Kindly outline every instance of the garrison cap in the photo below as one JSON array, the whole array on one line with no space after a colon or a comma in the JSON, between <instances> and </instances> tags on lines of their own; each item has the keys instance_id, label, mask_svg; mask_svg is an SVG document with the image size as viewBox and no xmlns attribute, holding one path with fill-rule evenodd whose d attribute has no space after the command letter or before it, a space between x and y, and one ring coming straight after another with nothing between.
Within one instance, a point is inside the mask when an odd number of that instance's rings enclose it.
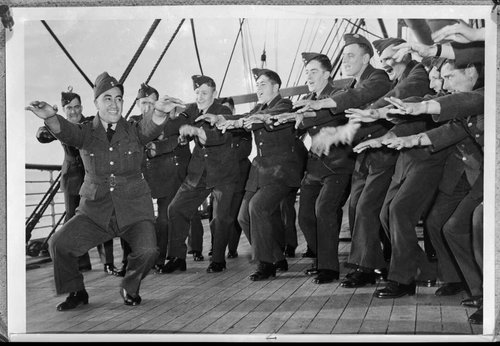
<instances>
[{"instance_id":1,"label":"garrison cap","mask_svg":"<svg viewBox=\"0 0 500 346\"><path fill-rule=\"evenodd\" d=\"M142 83L140 89L138 90L137 99L139 99L147 97L151 95L156 94L157 98L159 98L159 94L157 90L154 88L150 86L145 83Z\"/></svg>"},{"instance_id":2,"label":"garrison cap","mask_svg":"<svg viewBox=\"0 0 500 346\"><path fill-rule=\"evenodd\" d=\"M255 79L256 80L262 76L263 75L267 76L270 79L280 86L281 86L282 82L278 74L272 70L266 69L252 68L252 73Z\"/></svg>"},{"instance_id":3,"label":"garrison cap","mask_svg":"<svg viewBox=\"0 0 500 346\"><path fill-rule=\"evenodd\" d=\"M114 77L110 76L107 72L102 72L97 78L95 82L94 91L94 97L95 99L104 92L111 89L115 87L118 87L121 91L123 96L123 94L124 90L123 85L118 82Z\"/></svg>"},{"instance_id":4,"label":"garrison cap","mask_svg":"<svg viewBox=\"0 0 500 346\"><path fill-rule=\"evenodd\" d=\"M70 85L67 92L61 92L61 103L62 107L63 107L70 103L73 99L78 98L81 103L81 99L79 95L75 93L73 93L73 89Z\"/></svg>"},{"instance_id":5,"label":"garrison cap","mask_svg":"<svg viewBox=\"0 0 500 346\"><path fill-rule=\"evenodd\" d=\"M431 64L430 62L431 67L435 67L437 71L440 71L442 67L447 59L442 57L432 57L431 60Z\"/></svg>"},{"instance_id":6,"label":"garrison cap","mask_svg":"<svg viewBox=\"0 0 500 346\"><path fill-rule=\"evenodd\" d=\"M305 65L307 65L310 61L315 60L317 60L322 66L324 68L329 71L333 70L332 69L331 62L327 55L319 53L311 52L303 52L301 53L304 64Z\"/></svg>"},{"instance_id":7,"label":"garrison cap","mask_svg":"<svg viewBox=\"0 0 500 346\"><path fill-rule=\"evenodd\" d=\"M370 57L372 57L374 54L373 48L371 43L363 36L359 34L354 34L348 33L344 35L344 43L345 41L344 47L345 47L352 44L358 44L366 46L368 48Z\"/></svg>"},{"instance_id":8,"label":"garrison cap","mask_svg":"<svg viewBox=\"0 0 500 346\"><path fill-rule=\"evenodd\" d=\"M381 39L373 41L373 46L374 46L376 50L378 55L380 56L384 50L388 47L392 45L398 45L402 43L405 43L406 41L400 38L394 38L389 38Z\"/></svg>"},{"instance_id":9,"label":"garrison cap","mask_svg":"<svg viewBox=\"0 0 500 346\"><path fill-rule=\"evenodd\" d=\"M204 84L206 84L211 87L215 88L216 86L215 81L211 78L207 76L203 75L194 75L191 77L193 81L193 89L195 90Z\"/></svg>"}]
</instances>

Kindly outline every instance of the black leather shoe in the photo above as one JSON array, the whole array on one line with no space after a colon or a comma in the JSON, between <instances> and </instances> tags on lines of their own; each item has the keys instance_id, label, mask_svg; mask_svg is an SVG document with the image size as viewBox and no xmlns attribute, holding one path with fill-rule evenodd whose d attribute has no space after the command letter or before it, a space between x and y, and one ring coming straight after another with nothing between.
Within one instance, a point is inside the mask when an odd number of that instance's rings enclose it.
<instances>
[{"instance_id":1,"label":"black leather shoe","mask_svg":"<svg viewBox=\"0 0 500 346\"><path fill-rule=\"evenodd\" d=\"M469 317L468 321L473 324L483 324L483 308L481 307Z\"/></svg>"},{"instance_id":2,"label":"black leather shoe","mask_svg":"<svg viewBox=\"0 0 500 346\"><path fill-rule=\"evenodd\" d=\"M175 257L167 262L163 267L160 273L171 273L175 271L175 270L186 271L186 263L185 259L180 259L182 258Z\"/></svg>"},{"instance_id":3,"label":"black leather shoe","mask_svg":"<svg viewBox=\"0 0 500 346\"><path fill-rule=\"evenodd\" d=\"M238 252L236 251L228 251L227 258L231 259L232 258L237 258L238 256Z\"/></svg>"},{"instance_id":4,"label":"black leather shoe","mask_svg":"<svg viewBox=\"0 0 500 346\"><path fill-rule=\"evenodd\" d=\"M376 274L373 272L365 272L358 270L349 274L341 281L341 286L347 288L351 288L362 287L368 284L375 284L376 280Z\"/></svg>"},{"instance_id":5,"label":"black leather shoe","mask_svg":"<svg viewBox=\"0 0 500 346\"><path fill-rule=\"evenodd\" d=\"M200 251L193 251L193 257L194 261L204 261L204 257Z\"/></svg>"},{"instance_id":6,"label":"black leather shoe","mask_svg":"<svg viewBox=\"0 0 500 346\"><path fill-rule=\"evenodd\" d=\"M211 262L206 271L209 273L221 272L225 270L226 270L226 263Z\"/></svg>"},{"instance_id":7,"label":"black leather shoe","mask_svg":"<svg viewBox=\"0 0 500 346\"><path fill-rule=\"evenodd\" d=\"M117 270L114 264L104 264L104 272L109 275L116 275Z\"/></svg>"},{"instance_id":8,"label":"black leather shoe","mask_svg":"<svg viewBox=\"0 0 500 346\"><path fill-rule=\"evenodd\" d=\"M114 274L116 276L120 277L124 277L126 273L126 265L123 265L121 268L116 270Z\"/></svg>"},{"instance_id":9,"label":"black leather shoe","mask_svg":"<svg viewBox=\"0 0 500 346\"><path fill-rule=\"evenodd\" d=\"M308 246L306 252L305 251L302 255L303 258L316 258L316 255Z\"/></svg>"},{"instance_id":10,"label":"black leather shoe","mask_svg":"<svg viewBox=\"0 0 500 346\"><path fill-rule=\"evenodd\" d=\"M274 264L276 271L280 271L285 272L283 271L288 271L288 263L286 259L284 259L279 261Z\"/></svg>"},{"instance_id":11,"label":"black leather shoe","mask_svg":"<svg viewBox=\"0 0 500 346\"><path fill-rule=\"evenodd\" d=\"M61 303L55 308L59 311L64 311L76 308L77 307L81 304L85 305L88 304L88 298L89 298L88 294L85 289L83 290L78 291L74 292L71 292L64 302Z\"/></svg>"},{"instance_id":12,"label":"black leather shoe","mask_svg":"<svg viewBox=\"0 0 500 346\"><path fill-rule=\"evenodd\" d=\"M137 294L133 296L127 293L127 292L124 287L120 289L120 295L122 296L125 305L134 306L135 306L140 304L142 300L140 296Z\"/></svg>"},{"instance_id":13,"label":"black leather shoe","mask_svg":"<svg viewBox=\"0 0 500 346\"><path fill-rule=\"evenodd\" d=\"M321 284L330 283L334 281L339 279L339 272L332 270L324 269L320 269L318 275L311 281L316 284Z\"/></svg>"},{"instance_id":14,"label":"black leather shoe","mask_svg":"<svg viewBox=\"0 0 500 346\"><path fill-rule=\"evenodd\" d=\"M453 282L451 283L445 283L440 287L436 290L435 295L438 296L450 296L455 295L459 293L464 290L465 290L465 288L462 282Z\"/></svg>"},{"instance_id":15,"label":"black leather shoe","mask_svg":"<svg viewBox=\"0 0 500 346\"><path fill-rule=\"evenodd\" d=\"M212 256L213 255L213 251L211 248L208 253L208 256Z\"/></svg>"},{"instance_id":16,"label":"black leather shoe","mask_svg":"<svg viewBox=\"0 0 500 346\"><path fill-rule=\"evenodd\" d=\"M318 271L317 267L312 267L307 269L303 272L307 275L310 276L318 275L319 273L319 269Z\"/></svg>"},{"instance_id":17,"label":"black leather shoe","mask_svg":"<svg viewBox=\"0 0 500 346\"><path fill-rule=\"evenodd\" d=\"M436 279L426 279L424 280L416 280L416 285L424 287L435 287L437 283Z\"/></svg>"},{"instance_id":18,"label":"black leather shoe","mask_svg":"<svg viewBox=\"0 0 500 346\"><path fill-rule=\"evenodd\" d=\"M289 258L294 258L295 256L295 249L287 246L288 247L285 247L284 255Z\"/></svg>"},{"instance_id":19,"label":"black leather shoe","mask_svg":"<svg viewBox=\"0 0 500 346\"><path fill-rule=\"evenodd\" d=\"M393 281L389 281L385 288L374 291L374 296L378 298L385 299L389 299L402 297L406 295L410 296L414 295L416 290L416 286L415 282L408 284L403 284Z\"/></svg>"},{"instance_id":20,"label":"black leather shoe","mask_svg":"<svg viewBox=\"0 0 500 346\"><path fill-rule=\"evenodd\" d=\"M253 273L249 276L250 280L255 281L259 281L267 279L272 276L273 277L277 276L276 275L276 270L275 266L271 263L264 262L260 262L258 266L257 271Z\"/></svg>"},{"instance_id":21,"label":"black leather shoe","mask_svg":"<svg viewBox=\"0 0 500 346\"><path fill-rule=\"evenodd\" d=\"M462 300L461 305L469 307L480 308L482 307L483 303L483 297L481 296L472 296L472 297Z\"/></svg>"}]
</instances>

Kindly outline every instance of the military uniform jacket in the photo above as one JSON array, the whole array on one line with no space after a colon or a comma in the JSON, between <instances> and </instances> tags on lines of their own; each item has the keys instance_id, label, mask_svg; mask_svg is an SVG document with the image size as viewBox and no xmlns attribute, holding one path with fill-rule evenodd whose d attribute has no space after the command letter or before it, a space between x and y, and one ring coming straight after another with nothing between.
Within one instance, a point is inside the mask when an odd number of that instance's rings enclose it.
<instances>
[{"instance_id":1,"label":"military uniform jacket","mask_svg":"<svg viewBox=\"0 0 500 346\"><path fill-rule=\"evenodd\" d=\"M64 158L61 169L61 175L60 186L61 190L66 192L71 195L78 195L79 191L84 179L85 172L78 148L61 143L64 151ZM92 121L93 117L86 117L82 116L80 120L80 124ZM48 133L53 139L45 142L47 143L57 139L49 131ZM44 125L42 128L48 131Z\"/></svg>"},{"instance_id":2,"label":"military uniform jacket","mask_svg":"<svg viewBox=\"0 0 500 346\"><path fill-rule=\"evenodd\" d=\"M223 133L215 127L204 121L194 122L200 112L195 103L184 111L191 125L200 127L206 132L207 139L205 144L201 144L196 137L195 144L188 167L188 173L186 177L185 182L193 187L204 186L208 188L238 182L239 176L239 170L237 152L233 146L232 136L230 132ZM214 114L231 115L230 109L218 103L214 102L207 110L206 113Z\"/></svg>"},{"instance_id":3,"label":"military uniform jacket","mask_svg":"<svg viewBox=\"0 0 500 346\"><path fill-rule=\"evenodd\" d=\"M323 155L320 157L310 151L307 161L307 166L306 170L308 174L320 179L333 174L351 174L354 167L355 155L350 145L339 145L331 145L329 154L327 156ZM311 137L319 133L320 130L325 127L334 127L345 124L348 120L343 112L332 116L330 109L323 109L315 112L317 117L305 118L298 128L306 130ZM337 91L328 83L317 97L317 99L325 99L331 97ZM305 99L313 99L313 93L306 95Z\"/></svg>"},{"instance_id":4,"label":"military uniform jacket","mask_svg":"<svg viewBox=\"0 0 500 346\"><path fill-rule=\"evenodd\" d=\"M150 188L153 199L167 196L168 192L174 190L176 191L186 176L191 153L188 145L180 145L178 142L180 126L188 123L186 116L180 116L176 118L167 120L159 137L152 141L156 147L156 156L150 158L146 155L143 156L142 170ZM142 115L130 116L131 121L139 121L143 118Z\"/></svg>"},{"instance_id":5,"label":"military uniform jacket","mask_svg":"<svg viewBox=\"0 0 500 346\"><path fill-rule=\"evenodd\" d=\"M435 99L442 105L439 119L452 119L451 121L433 130L426 132L432 143L432 150L438 151L451 146L453 150L446 160L445 169L440 185L440 190L448 194L451 194L464 172L471 187L482 182L483 167L484 133L484 114L474 115L480 112L484 112L484 102L479 99L468 99L459 93L450 95L450 97ZM462 106L469 109L471 115L467 117L463 118ZM484 89L480 88L475 90L479 94L484 93Z\"/></svg>"},{"instance_id":6,"label":"military uniform jacket","mask_svg":"<svg viewBox=\"0 0 500 346\"><path fill-rule=\"evenodd\" d=\"M254 124L250 130L253 134L257 150L256 156L253 160L245 190L255 192L260 187L271 184L283 184L290 187L299 187L302 175L300 157L297 153L297 139L296 132L292 123L287 123L277 126L270 124ZM249 113L237 116L229 117L233 119L246 117L257 113L261 113L274 115L286 112L290 112L292 108L292 102L278 95L267 104L257 104Z\"/></svg>"},{"instance_id":7,"label":"military uniform jacket","mask_svg":"<svg viewBox=\"0 0 500 346\"><path fill-rule=\"evenodd\" d=\"M367 107L371 109L376 109L384 107L390 104L384 98L392 96L403 99L413 96L421 96L434 93L429 87L428 75L423 65L414 61L410 61L399 80L394 80L389 91L373 103ZM398 157L399 153L392 149L383 147L375 149L368 149L359 154L356 163L355 170L361 171L367 168L376 171L385 169L394 165ZM378 121L372 124L362 126L356 135L353 141L353 145L370 139L380 137L393 127L393 124L387 121Z\"/></svg>"},{"instance_id":8,"label":"military uniform jacket","mask_svg":"<svg viewBox=\"0 0 500 346\"><path fill-rule=\"evenodd\" d=\"M119 227L130 225L142 220L154 220L154 211L149 187L141 172L141 167L144 145L158 136L164 125L157 125L150 119L132 124L122 118L117 122L115 132L111 142L109 142L99 116L95 117L92 122L76 125L57 115L57 119L60 124L60 133L54 134L62 143L79 148L85 171L85 178L80 190L81 202L75 213L86 215L102 228L107 228L114 212Z\"/></svg>"}]
</instances>

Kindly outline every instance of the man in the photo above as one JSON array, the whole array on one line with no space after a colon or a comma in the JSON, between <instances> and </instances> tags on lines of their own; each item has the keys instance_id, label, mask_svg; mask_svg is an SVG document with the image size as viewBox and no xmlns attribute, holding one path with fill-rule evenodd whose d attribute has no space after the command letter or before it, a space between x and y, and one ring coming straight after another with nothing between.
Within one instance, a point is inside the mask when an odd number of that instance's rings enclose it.
<instances>
[{"instance_id":1,"label":"man","mask_svg":"<svg viewBox=\"0 0 500 346\"><path fill-rule=\"evenodd\" d=\"M459 67L454 60L447 60L443 67L441 75L444 81L444 88L453 93L430 101L413 104L402 103L407 115L431 114L434 121L441 122L450 121L438 128L411 136L398 138L386 142L390 146L412 147L418 145L427 146L434 151L440 151L451 146L452 150L447 157L443 176L440 182L438 194L426 221L438 260L439 271L447 285L443 286L450 295L455 294L462 290L461 276L463 276L469 289L470 298L464 300L461 304L478 308L478 314L470 317L472 323L482 323L482 264L475 259L482 260L482 243L471 240L482 238L474 232L482 233L482 226L473 223L474 212L481 205L483 196L484 96L483 80L481 76L482 64L475 62Z\"/></svg>"},{"instance_id":2,"label":"man","mask_svg":"<svg viewBox=\"0 0 500 346\"><path fill-rule=\"evenodd\" d=\"M189 231L189 224L198 208L211 192L213 196L213 217L210 223L210 228L213 235L213 243L211 263L207 269L208 274L226 270L225 252L231 228L234 221L233 217L229 212L239 175L238 159L236 151L232 144L232 137L230 133L224 133L204 121L197 121L197 117L206 113L230 115L231 111L226 107L215 101L216 95L216 85L213 79L207 76L196 75L192 77L194 91L196 95L196 103L184 111L182 116L186 116L190 124L181 126L179 130L181 142L186 142L195 137L195 144L189 165L187 175L168 208L169 232L168 256L172 258L165 264L164 272L170 273L176 270L186 271L186 241Z\"/></svg>"},{"instance_id":3,"label":"man","mask_svg":"<svg viewBox=\"0 0 500 346\"><path fill-rule=\"evenodd\" d=\"M66 210L65 222L75 215L75 211L79 204L80 200L79 190L83 182L85 173L81 157L77 148L63 144L62 145L64 152L64 160L61 169L61 174L60 187L64 194L65 212ZM93 117L84 117L82 113L83 109L80 96L69 87L67 92L61 92L61 104L67 120L76 124L80 124L91 121ZM104 270L107 274L114 275L118 275L118 270L114 267L113 244L113 239L101 244L97 245L97 249L100 256L101 261L104 265ZM56 139L44 125L37 131L37 139L42 143L50 143ZM80 271L91 270L90 258L88 252L79 257L79 267Z\"/></svg>"},{"instance_id":4,"label":"man","mask_svg":"<svg viewBox=\"0 0 500 346\"><path fill-rule=\"evenodd\" d=\"M236 149L238 158L239 174L239 179L235 191L231 205L231 214L234 215L234 225L228 240L228 249L227 258L237 258L238 254L237 250L242 230L237 218L238 213L245 193L245 187L250 169L251 163L248 157L251 153L252 149L252 133L242 129L236 129L231 132L233 141L233 145ZM231 97L220 99L221 104L227 107L231 110L231 114L235 114L235 108L234 101Z\"/></svg>"},{"instance_id":5,"label":"man","mask_svg":"<svg viewBox=\"0 0 500 346\"><path fill-rule=\"evenodd\" d=\"M142 152L141 148L159 135L167 114L176 106L182 105L180 101L166 97L156 103L155 108L146 120L138 124L130 124L122 117L123 95L123 86L106 72L102 72L95 81L94 94L97 113L93 121L82 125L73 124L57 114L55 109L43 101L34 101L25 109L31 111L44 120L45 124L56 137L64 143L79 148L85 170L85 179L80 191L81 201L75 215L50 239L49 248L54 264L54 277L57 294L70 293L66 300L57 306L57 310L62 311L73 309L82 304L88 304L89 297L84 285L82 274L78 272L77 258L94 246L116 237L124 238L131 247L127 272L122 282L120 293L126 305L138 305L141 301L139 290L141 281L147 274L156 259L157 251L152 200L149 188L141 172Z\"/></svg>"},{"instance_id":6,"label":"man","mask_svg":"<svg viewBox=\"0 0 500 346\"><path fill-rule=\"evenodd\" d=\"M276 270L288 270L288 264L283 253L284 230L281 215L280 203L293 189L300 186L300 175L298 158L295 147L296 143L296 132L292 124L274 126L270 119L271 115L289 112L292 107L291 101L280 96L281 79L276 72L266 69L252 69L256 82L258 103L249 113L231 116L222 116L218 114L208 115L202 118L216 124L220 129L245 128L253 132L257 151L256 156L253 160L246 186L246 192L238 216L238 220L253 249L255 259L258 263L257 270L249 276L250 280L255 281L264 280L276 275Z\"/></svg>"},{"instance_id":7,"label":"man","mask_svg":"<svg viewBox=\"0 0 500 346\"><path fill-rule=\"evenodd\" d=\"M383 234L383 239L387 237L382 229L379 216L385 196L393 175L398 153L388 148L382 147L381 141L392 126L390 122L384 120L361 126L353 140L353 144L362 143L355 146L354 150L358 154L353 175L349 209L349 221L352 232L351 248L348 263L355 266L355 270L347 274L341 284L343 287L354 288L374 283L377 277L381 272L384 277L387 265L386 258L391 258L387 251L383 251L380 245L380 234ZM392 48L405 40L397 38L389 38L374 41L373 44L379 56L382 66L392 83L389 91L361 112L370 113L371 109L382 108L390 103L384 99L392 95L421 96L429 93L429 82L427 73L422 65L411 59L410 55L404 57L401 62L397 62L392 58L396 51ZM391 246L385 245L384 250Z\"/></svg>"},{"instance_id":8,"label":"man","mask_svg":"<svg viewBox=\"0 0 500 346\"><path fill-rule=\"evenodd\" d=\"M152 196L157 202L156 232L159 250L159 255L154 268L157 273L164 273L168 240L168 220L167 213L168 207L185 177L187 173L187 168L191 155L189 146L178 144L179 128L188 122L186 117L180 116L166 122L163 130L159 136L146 145L143 163L143 172L150 188ZM141 110L141 115L129 117L131 121L141 121L154 107L159 98L159 94L156 89L146 84L142 84L136 98L136 105ZM190 226L195 227L203 234L203 228L199 214L195 213ZM194 261L204 260L200 250L193 254Z\"/></svg>"}]
</instances>

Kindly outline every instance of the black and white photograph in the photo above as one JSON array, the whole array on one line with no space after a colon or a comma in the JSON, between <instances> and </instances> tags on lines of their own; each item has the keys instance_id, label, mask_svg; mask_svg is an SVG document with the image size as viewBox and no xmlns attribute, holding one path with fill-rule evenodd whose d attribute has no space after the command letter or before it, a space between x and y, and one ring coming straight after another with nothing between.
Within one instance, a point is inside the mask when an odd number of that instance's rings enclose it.
<instances>
[{"instance_id":1,"label":"black and white photograph","mask_svg":"<svg viewBox=\"0 0 500 346\"><path fill-rule=\"evenodd\" d=\"M0 6L5 35L5 171L6 302L0 312L6 341L87 341L278 342L495 341L498 321L496 249L497 93L497 10L494 2L448 4L444 1L398 4L378 2L302 3L231 3L119 4L105 1L95 7L66 3L43 6Z\"/></svg>"}]
</instances>

